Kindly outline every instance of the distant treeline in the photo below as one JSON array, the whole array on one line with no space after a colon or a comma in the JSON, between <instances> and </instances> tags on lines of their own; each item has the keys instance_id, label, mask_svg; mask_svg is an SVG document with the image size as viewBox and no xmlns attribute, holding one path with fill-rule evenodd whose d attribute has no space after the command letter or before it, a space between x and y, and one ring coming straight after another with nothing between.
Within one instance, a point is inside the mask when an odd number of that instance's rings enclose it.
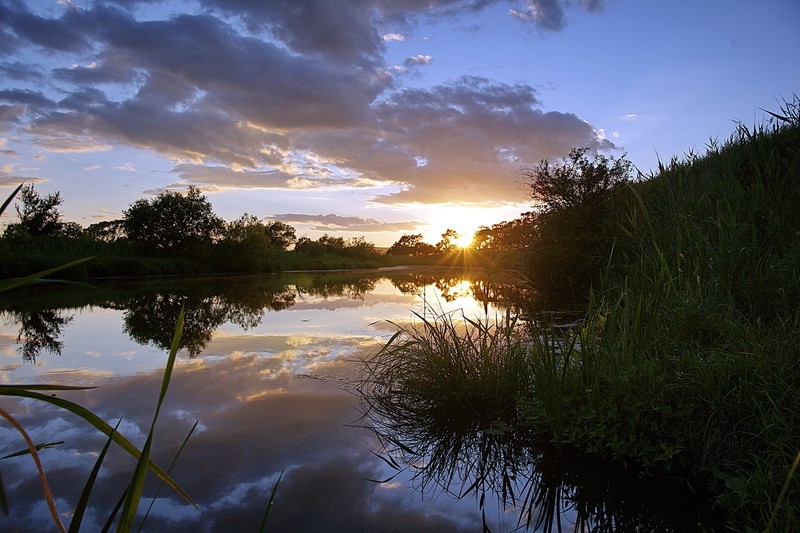
<instances>
[{"instance_id":1,"label":"distant treeline","mask_svg":"<svg viewBox=\"0 0 800 533\"><path fill-rule=\"evenodd\" d=\"M424 242L421 234L404 234L384 253L363 237L345 238L326 234L315 240L305 236L298 237L295 228L282 222L262 219L247 213L228 223L215 214L208 199L194 186L184 193L169 191L148 199L138 199L125 210L121 219L98 222L85 227L64 220L60 207L64 203L60 192L41 196L31 184L21 187L15 198L18 221L7 225L0 238L0 277L22 276L88 256L94 259L59 275L78 278L209 273L260 273L293 270L319 270L365 268L400 265L438 265L480 267L521 272L533 286L553 292L587 287L596 277L612 238L603 223L613 205L614 193L629 179L630 162L599 156L588 160L585 149L576 149L555 168L544 161L536 168L524 170L534 210L514 220L479 228L468 248L457 247L458 232L449 228L434 245Z\"/></svg>"}]
</instances>

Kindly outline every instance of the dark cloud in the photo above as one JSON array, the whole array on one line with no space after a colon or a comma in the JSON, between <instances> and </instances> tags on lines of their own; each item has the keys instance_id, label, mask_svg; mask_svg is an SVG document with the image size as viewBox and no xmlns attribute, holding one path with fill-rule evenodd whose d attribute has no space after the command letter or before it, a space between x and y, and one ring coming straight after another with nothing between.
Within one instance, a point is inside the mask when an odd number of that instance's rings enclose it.
<instances>
[{"instance_id":1,"label":"dark cloud","mask_svg":"<svg viewBox=\"0 0 800 533\"><path fill-rule=\"evenodd\" d=\"M41 149L62 151L97 150L120 144L153 150L184 164L174 167L181 181L212 188L366 188L389 184L403 191L380 199L384 202L482 202L515 201L521 197L515 170L544 158L561 157L574 147L611 148L612 143L597 138L591 126L571 113L541 112L539 98L531 86L494 83L486 79L466 77L433 88L400 90L384 62L384 34L403 30L424 18L443 18L496 6L509 6L517 16L548 30L564 26L564 0L342 0L200 0L192 14L181 13L165 18L138 19L138 0L95 1L89 8L51 6L55 15L39 14L20 1L0 2L0 20L15 48L35 55L44 48L50 55L39 64L8 61L0 66L7 79L0 93L0 122L5 132L29 135ZM411 56L397 69L411 72L432 60L428 55ZM582 0L581 8L599 10L600 0Z\"/></svg>"},{"instance_id":2,"label":"dark cloud","mask_svg":"<svg viewBox=\"0 0 800 533\"><path fill-rule=\"evenodd\" d=\"M347 135L308 135L302 140L322 154L336 154L343 164L373 179L407 184L406 190L380 199L384 202L452 202L475 203L512 201L521 197L521 187L517 182L517 169L545 158L559 158L576 146L586 146L594 150L614 148L612 143L599 137L590 125L573 114L541 111L534 89L524 84L512 85L493 83L483 78L465 77L455 82L427 89L409 89L395 94L375 106L380 128L377 132L351 132Z\"/></svg>"},{"instance_id":3,"label":"dark cloud","mask_svg":"<svg viewBox=\"0 0 800 533\"><path fill-rule=\"evenodd\" d=\"M277 214L267 217L289 224L312 224L312 230L323 231L377 232L399 232L415 230L422 223L417 221L383 222L369 218L343 216L334 214L321 215L303 214Z\"/></svg>"},{"instance_id":4,"label":"dark cloud","mask_svg":"<svg viewBox=\"0 0 800 533\"><path fill-rule=\"evenodd\" d=\"M50 99L43 95L42 93L30 90L0 90L0 101L3 101L14 104L31 105L37 108L50 107L53 103Z\"/></svg>"},{"instance_id":5,"label":"dark cloud","mask_svg":"<svg viewBox=\"0 0 800 533\"><path fill-rule=\"evenodd\" d=\"M54 19L39 16L30 12L22 2L13 0L0 6L0 19L20 39L41 47L58 51L77 51L87 49L90 44L88 28L85 20L77 10L71 7L65 10L61 17Z\"/></svg>"},{"instance_id":6,"label":"dark cloud","mask_svg":"<svg viewBox=\"0 0 800 533\"><path fill-rule=\"evenodd\" d=\"M43 70L37 66L22 62L15 61L13 62L5 62L0 65L0 73L7 79L12 79L24 81L32 81L36 82L45 79L45 74Z\"/></svg>"},{"instance_id":7,"label":"dark cloud","mask_svg":"<svg viewBox=\"0 0 800 533\"><path fill-rule=\"evenodd\" d=\"M203 0L205 5L230 14L240 15L245 13L244 21L252 27L264 27L293 50L301 54L321 56L339 63L361 63L372 66L382 64L381 55L384 49L383 41L374 24L373 17L374 0L354 0L342 1L320 0L273 0L266 2L259 0Z\"/></svg>"}]
</instances>

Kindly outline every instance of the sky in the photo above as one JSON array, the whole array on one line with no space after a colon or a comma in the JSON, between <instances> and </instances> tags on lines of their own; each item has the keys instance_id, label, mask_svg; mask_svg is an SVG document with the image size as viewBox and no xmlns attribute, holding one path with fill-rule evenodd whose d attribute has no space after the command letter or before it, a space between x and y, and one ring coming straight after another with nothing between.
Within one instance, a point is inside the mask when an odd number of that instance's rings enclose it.
<instances>
[{"instance_id":1,"label":"sky","mask_svg":"<svg viewBox=\"0 0 800 533\"><path fill-rule=\"evenodd\" d=\"M667 2L621 0L0 0L0 196L4 198L20 183L33 183L39 194L62 193L64 218L82 225L119 218L134 200L199 186L219 216L231 221L245 213L294 225L299 236L362 236L379 246L389 246L403 234L420 233L433 244L448 227L470 237L478 227L512 219L531 208L520 171L544 160L558 161L576 147L629 160L646 176L661 162L694 150L702 153L710 140L725 141L739 122L753 126L800 90L800 1L682 0ZM13 208L3 215L4 224L16 220Z\"/></svg>"}]
</instances>

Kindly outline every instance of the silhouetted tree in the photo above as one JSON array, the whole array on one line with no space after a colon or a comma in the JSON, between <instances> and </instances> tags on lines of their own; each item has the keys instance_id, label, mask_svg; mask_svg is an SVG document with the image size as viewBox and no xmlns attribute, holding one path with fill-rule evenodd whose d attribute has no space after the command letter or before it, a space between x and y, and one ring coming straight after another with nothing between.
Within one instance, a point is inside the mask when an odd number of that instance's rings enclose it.
<instances>
[{"instance_id":1,"label":"silhouetted tree","mask_svg":"<svg viewBox=\"0 0 800 533\"><path fill-rule=\"evenodd\" d=\"M85 234L96 240L106 242L114 242L125 237L124 221L119 219L108 221L103 221L89 225L85 230Z\"/></svg>"},{"instance_id":2,"label":"silhouetted tree","mask_svg":"<svg viewBox=\"0 0 800 533\"><path fill-rule=\"evenodd\" d=\"M542 160L538 166L533 168L525 168L521 172L524 177L532 199L543 203L546 210L560 210L572 208L584 207L602 202L614 188L628 181L632 165L624 156L618 159L597 154L592 161L586 155L588 148L576 148L571 150L568 158L563 158L560 165L552 166L547 159Z\"/></svg>"},{"instance_id":3,"label":"silhouetted tree","mask_svg":"<svg viewBox=\"0 0 800 533\"><path fill-rule=\"evenodd\" d=\"M416 256L433 255L437 253L437 249L432 245L425 243L421 234L407 234L400 237L386 252L387 255L405 255Z\"/></svg>"},{"instance_id":4,"label":"silhouetted tree","mask_svg":"<svg viewBox=\"0 0 800 533\"><path fill-rule=\"evenodd\" d=\"M160 194L151 200L141 199L133 203L124 213L123 223L125 231L130 241L151 249L183 253L197 249L200 245L213 243L221 236L224 225L223 221L213 213L211 205L196 187L190 187L186 195L170 191Z\"/></svg>"},{"instance_id":5,"label":"silhouetted tree","mask_svg":"<svg viewBox=\"0 0 800 533\"><path fill-rule=\"evenodd\" d=\"M19 225L11 225L6 229L7 237L20 232L35 236L45 236L56 235L60 233L64 225L59 206L64 202L58 191L42 197L34 189L33 183L23 187L19 193L20 202L15 207L20 220Z\"/></svg>"},{"instance_id":6,"label":"silhouetted tree","mask_svg":"<svg viewBox=\"0 0 800 533\"><path fill-rule=\"evenodd\" d=\"M459 238L459 234L455 230L451 229L447 229L441 236L441 240L436 244L436 248L439 253L444 254L448 254L454 252L458 247L455 242Z\"/></svg>"},{"instance_id":7,"label":"silhouetted tree","mask_svg":"<svg viewBox=\"0 0 800 533\"><path fill-rule=\"evenodd\" d=\"M525 271L538 288L551 292L582 290L588 287L597 277L608 256L611 243L604 233L604 225L609 215L609 207L616 189L628 181L632 166L623 156L619 159L597 155L591 161L586 155L588 148L576 148L557 167L544 160L536 167L522 170L532 200L539 203L541 211L537 216L533 242L528 248Z\"/></svg>"}]
</instances>

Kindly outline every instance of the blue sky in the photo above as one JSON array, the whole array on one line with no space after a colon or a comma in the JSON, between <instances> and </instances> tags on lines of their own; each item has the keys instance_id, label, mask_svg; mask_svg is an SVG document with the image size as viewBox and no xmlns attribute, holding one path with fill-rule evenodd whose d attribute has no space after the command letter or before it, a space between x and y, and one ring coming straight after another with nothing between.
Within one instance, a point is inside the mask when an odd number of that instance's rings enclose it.
<instances>
[{"instance_id":1,"label":"blue sky","mask_svg":"<svg viewBox=\"0 0 800 533\"><path fill-rule=\"evenodd\" d=\"M39 1L0 0L0 195L25 180L42 192L62 191L64 216L83 225L118 217L135 199L196 184L204 191L219 215L231 221L244 213L281 220L314 239L325 232L389 245L402 234L422 232L431 243L448 227L463 233L513 217L530 208L517 170L545 159L557 160L579 145L616 156L624 153L645 174L660 160L703 148L710 139L725 140L739 121L749 125L765 120L760 108L775 109L800 88L800 4L796 0L647 2L623 0L333 0Z\"/></svg>"}]
</instances>

